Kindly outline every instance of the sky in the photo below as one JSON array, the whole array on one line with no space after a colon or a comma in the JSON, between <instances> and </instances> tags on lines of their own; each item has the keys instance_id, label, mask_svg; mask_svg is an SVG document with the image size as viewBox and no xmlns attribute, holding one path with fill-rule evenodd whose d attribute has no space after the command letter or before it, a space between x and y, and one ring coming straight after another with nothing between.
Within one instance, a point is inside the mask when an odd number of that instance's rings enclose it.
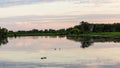
<instances>
[{"instance_id":1,"label":"sky","mask_svg":"<svg viewBox=\"0 0 120 68\"><path fill-rule=\"evenodd\" d=\"M93 23L119 23L120 21L120 0L0 0L0 26L3 27L7 28L10 30L15 30L13 31L20 30L30 30L35 28L38 29L58 29L72 27L75 25L77 25L81 22L79 21L85 21Z\"/></svg>"}]
</instances>

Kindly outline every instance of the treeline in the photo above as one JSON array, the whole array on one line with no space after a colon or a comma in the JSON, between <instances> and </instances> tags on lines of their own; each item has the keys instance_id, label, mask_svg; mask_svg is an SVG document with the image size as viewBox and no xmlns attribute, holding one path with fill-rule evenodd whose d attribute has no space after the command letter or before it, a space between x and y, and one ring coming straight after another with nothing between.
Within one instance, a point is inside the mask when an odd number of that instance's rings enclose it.
<instances>
[{"instance_id":1,"label":"treeline","mask_svg":"<svg viewBox=\"0 0 120 68\"><path fill-rule=\"evenodd\" d=\"M53 35L79 35L84 33L95 32L120 32L120 23L108 24L91 24L87 22L82 21L81 23L80 21L80 24L73 27L72 27L65 29L53 30L55 29L48 29L42 30L34 29L27 31L22 30L20 31L15 32L11 31L8 32L10 33L14 33L15 35L18 34L38 34L47 35L45 34L50 35L50 34Z\"/></svg>"},{"instance_id":2,"label":"treeline","mask_svg":"<svg viewBox=\"0 0 120 68\"><path fill-rule=\"evenodd\" d=\"M91 24L87 22L82 21L81 24L81 32L84 32L82 33L87 32L120 32L120 23L108 24Z\"/></svg>"},{"instance_id":3,"label":"treeline","mask_svg":"<svg viewBox=\"0 0 120 68\"><path fill-rule=\"evenodd\" d=\"M0 26L0 38L6 37L7 35L8 30L5 28L1 28Z\"/></svg>"},{"instance_id":4,"label":"treeline","mask_svg":"<svg viewBox=\"0 0 120 68\"><path fill-rule=\"evenodd\" d=\"M61 29L57 30L51 29L40 30L36 29L28 30L29 31L20 30L15 32L11 31L9 31L9 34L15 34L13 35L17 34L15 35L22 34L37 34L48 35L52 34L50 35L65 35L76 34L80 34L80 28L77 27L79 26L74 26L76 27L73 27L65 29Z\"/></svg>"}]
</instances>

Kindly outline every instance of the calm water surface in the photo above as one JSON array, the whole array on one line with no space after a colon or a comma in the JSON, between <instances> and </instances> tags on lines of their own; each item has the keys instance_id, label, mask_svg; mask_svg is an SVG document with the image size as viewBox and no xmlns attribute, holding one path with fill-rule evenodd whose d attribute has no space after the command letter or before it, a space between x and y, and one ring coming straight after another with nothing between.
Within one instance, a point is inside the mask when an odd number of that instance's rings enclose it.
<instances>
[{"instance_id":1,"label":"calm water surface","mask_svg":"<svg viewBox=\"0 0 120 68\"><path fill-rule=\"evenodd\" d=\"M120 39L118 38L95 38L87 37L89 38L83 37L43 37L39 37L33 36L35 37L30 36L32 37L24 37L10 38L0 39L0 68L120 68ZM46 57L46 59L41 59L42 57Z\"/></svg>"}]
</instances>

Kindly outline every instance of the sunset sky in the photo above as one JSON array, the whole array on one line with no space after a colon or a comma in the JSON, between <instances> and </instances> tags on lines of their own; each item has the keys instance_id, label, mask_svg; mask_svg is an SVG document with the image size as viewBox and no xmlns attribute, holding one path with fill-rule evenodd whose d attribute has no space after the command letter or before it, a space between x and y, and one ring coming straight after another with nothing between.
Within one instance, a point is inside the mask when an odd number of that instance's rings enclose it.
<instances>
[{"instance_id":1,"label":"sunset sky","mask_svg":"<svg viewBox=\"0 0 120 68\"><path fill-rule=\"evenodd\" d=\"M78 25L80 21L86 21L94 23L109 23L120 22L120 0L0 0L0 25L1 27L5 27L9 29L10 30L29 30L34 28L39 29L50 29L48 28L57 29L71 27L71 26Z\"/></svg>"}]
</instances>

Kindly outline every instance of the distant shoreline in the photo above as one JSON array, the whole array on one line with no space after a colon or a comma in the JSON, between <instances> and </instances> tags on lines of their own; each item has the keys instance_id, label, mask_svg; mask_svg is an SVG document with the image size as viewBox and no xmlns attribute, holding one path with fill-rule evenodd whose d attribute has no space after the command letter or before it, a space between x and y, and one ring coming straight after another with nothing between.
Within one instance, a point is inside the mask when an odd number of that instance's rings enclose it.
<instances>
[{"instance_id":1,"label":"distant shoreline","mask_svg":"<svg viewBox=\"0 0 120 68\"><path fill-rule=\"evenodd\" d=\"M77 35L76 34L68 35L63 35L52 33L22 33L20 34L16 33L16 38L18 36L87 36L100 37L120 37L120 32L92 32L90 33L81 34ZM6 35L9 37L11 37L15 36L14 34L10 33Z\"/></svg>"},{"instance_id":2,"label":"distant shoreline","mask_svg":"<svg viewBox=\"0 0 120 68\"><path fill-rule=\"evenodd\" d=\"M80 21L80 24L73 27L71 27L64 29L66 28L62 29L57 29L59 30L51 29L46 29L42 30L38 29L34 29L26 31L24 30L20 30L15 32L13 31L9 31L5 29L1 29L1 32L4 32L0 35L4 35L3 36L7 34L8 37L15 36L13 37L22 36L88 36L103 37L120 37L120 23L108 24L91 24L87 22L82 21L81 23Z\"/></svg>"}]
</instances>

